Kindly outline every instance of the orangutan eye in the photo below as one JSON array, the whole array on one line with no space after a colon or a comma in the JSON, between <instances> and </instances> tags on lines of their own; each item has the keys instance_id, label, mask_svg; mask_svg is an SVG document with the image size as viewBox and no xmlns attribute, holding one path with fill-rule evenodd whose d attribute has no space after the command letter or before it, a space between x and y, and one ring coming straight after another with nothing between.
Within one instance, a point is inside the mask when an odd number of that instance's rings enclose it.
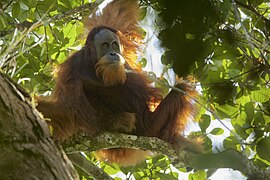
<instances>
[{"instance_id":1,"label":"orangutan eye","mask_svg":"<svg viewBox=\"0 0 270 180\"><path fill-rule=\"evenodd\" d=\"M107 42L103 42L102 45L103 48L108 48L109 47L109 43Z\"/></svg>"},{"instance_id":2,"label":"orangutan eye","mask_svg":"<svg viewBox=\"0 0 270 180\"><path fill-rule=\"evenodd\" d=\"M114 41L111 46L112 46L112 49L116 52L120 52L120 48L119 44L115 41Z\"/></svg>"}]
</instances>

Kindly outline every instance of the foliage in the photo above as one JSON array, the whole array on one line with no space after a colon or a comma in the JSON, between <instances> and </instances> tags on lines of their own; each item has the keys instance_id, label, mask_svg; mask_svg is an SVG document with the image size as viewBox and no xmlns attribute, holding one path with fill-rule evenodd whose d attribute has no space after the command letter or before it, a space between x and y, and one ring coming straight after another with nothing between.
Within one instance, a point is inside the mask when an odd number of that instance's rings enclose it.
<instances>
[{"instance_id":1,"label":"foliage","mask_svg":"<svg viewBox=\"0 0 270 180\"><path fill-rule=\"evenodd\" d=\"M270 162L270 100L269 81L270 67L269 63L270 51L270 0L264 0L178 0L140 0L141 6L145 9L150 7L157 11L158 17L156 21L159 32L159 38L166 51L162 57L161 62L168 67L172 67L177 74L183 76L192 73L197 77L202 93L202 105L213 113L209 113L202 109L199 125L200 131L190 134L204 137L206 149L209 153L214 149L222 150L232 148L244 153L248 157L258 166L263 169L269 168ZM51 76L55 66L62 62L73 52L80 48L84 42L84 31L81 17L88 15L91 8L77 10L70 13L70 11L87 3L77 0L5 0L0 2L0 69L10 76L30 92L40 93L49 92L55 86ZM110 174L115 174L121 170L128 180L134 177L138 179L146 179L150 177L154 179L176 179L179 175L170 165L169 160L163 156L158 156L145 163L133 168L120 168L115 165L109 166L102 163L99 165ZM219 127L213 128L213 123L218 120L222 123L229 118L232 126L229 136L224 139L222 147L213 147L214 143L211 137L216 136L223 137L229 127L228 123ZM181 169L179 170L190 172L189 179L195 179L206 178L211 175L210 171ZM162 77L157 85L168 91L168 81ZM145 58L140 62L144 66L148 63ZM93 163L98 163L90 154L89 156ZM81 172L82 179L88 179L86 175Z\"/></svg>"},{"instance_id":2,"label":"foliage","mask_svg":"<svg viewBox=\"0 0 270 180\"><path fill-rule=\"evenodd\" d=\"M62 62L74 51L83 44L83 40L78 37L84 32L82 24L80 20L83 13L79 12L69 17L65 17L58 20L50 20L58 14L61 14L81 5L84 2L78 1L58 0L60 1L48 0L41 1L35 0L17 0L15 1L7 0L0 3L1 11L0 17L1 51L1 66L4 71L21 84L31 92L37 88L39 92L44 92L49 90L54 86L51 80L52 71L55 65ZM31 27L34 29L31 32L27 33L27 28Z\"/></svg>"},{"instance_id":3,"label":"foliage","mask_svg":"<svg viewBox=\"0 0 270 180\"><path fill-rule=\"evenodd\" d=\"M202 88L202 92L207 108L212 109L217 112L219 119L230 118L234 129L230 136L224 140L224 148L234 148L240 151L244 147L247 155L251 155L255 151L255 155L251 157L255 163L265 168L269 166L269 153L267 153L270 146L269 141L270 120L269 113L270 94L269 87L269 71L270 67L269 62L270 12L270 6L269 1L228 0L218 1L190 0L192 1L174 1L167 3L163 0L153 0L151 1L143 1L145 5L150 5L159 12L160 36L163 45L168 49L165 53L163 63L166 64L170 63L178 74L184 75L191 72L197 77ZM217 128L206 131L209 127L209 118L216 119L216 116L210 117L204 114L201 118L200 126L202 134L207 135L207 132L214 135L219 135L223 133L223 130Z\"/></svg>"}]
</instances>

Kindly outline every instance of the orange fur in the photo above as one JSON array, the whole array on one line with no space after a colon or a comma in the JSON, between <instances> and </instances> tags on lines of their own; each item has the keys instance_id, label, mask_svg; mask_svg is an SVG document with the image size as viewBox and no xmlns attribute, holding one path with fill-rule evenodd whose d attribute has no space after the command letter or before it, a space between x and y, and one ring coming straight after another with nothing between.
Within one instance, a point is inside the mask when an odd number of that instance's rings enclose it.
<instances>
[{"instance_id":1,"label":"orange fur","mask_svg":"<svg viewBox=\"0 0 270 180\"><path fill-rule=\"evenodd\" d=\"M142 162L148 157L152 155L153 154L149 151L140 150L136 149L128 149L124 148L118 149L113 149L102 150L95 152L97 159L102 160L100 161L105 161L109 163L117 163L118 165L125 166L131 166L135 164L138 164Z\"/></svg>"},{"instance_id":2,"label":"orange fur","mask_svg":"<svg viewBox=\"0 0 270 180\"><path fill-rule=\"evenodd\" d=\"M135 131L136 129L136 114L134 113L130 113L124 112L126 113L120 113L119 115L115 116L112 117L112 121L114 121L110 124L112 124L114 130L119 130L117 131L123 132L130 133Z\"/></svg>"},{"instance_id":3,"label":"orange fur","mask_svg":"<svg viewBox=\"0 0 270 180\"><path fill-rule=\"evenodd\" d=\"M119 84L123 84L125 83L127 78L126 75L124 64L119 63L113 64L109 64L108 60L106 59L106 55L105 57L101 58L96 65L96 76L102 79L105 86L113 86ZM122 58L121 55L120 57Z\"/></svg>"},{"instance_id":4,"label":"orange fur","mask_svg":"<svg viewBox=\"0 0 270 180\"><path fill-rule=\"evenodd\" d=\"M179 83L175 85L176 87L185 92L189 95L182 95L181 100L182 98L182 103L186 105L181 107L181 113L178 114L178 119L180 120L176 122L175 127L179 132L183 132L184 131L186 126L187 126L188 120L194 118L197 112L196 106L194 103L196 102L191 103L192 99L191 98L195 99L198 98L198 93L193 87L188 85L184 83L179 82Z\"/></svg>"}]
</instances>

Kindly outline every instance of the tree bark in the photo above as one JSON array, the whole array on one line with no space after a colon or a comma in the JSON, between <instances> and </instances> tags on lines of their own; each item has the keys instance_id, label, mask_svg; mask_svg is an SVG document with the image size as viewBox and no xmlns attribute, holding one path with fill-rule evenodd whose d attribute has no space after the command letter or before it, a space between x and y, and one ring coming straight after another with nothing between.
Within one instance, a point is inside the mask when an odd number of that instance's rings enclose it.
<instances>
[{"instance_id":1,"label":"tree bark","mask_svg":"<svg viewBox=\"0 0 270 180\"><path fill-rule=\"evenodd\" d=\"M270 179L270 174L268 170L264 170L259 167L253 162L240 152L234 149L228 149L218 153L212 154L197 153L183 150L175 151L172 146L168 143L160 139L152 137L138 137L133 135L129 135L113 132L104 132L93 137L89 137L84 135L78 136L67 142L62 146L68 154L73 154L82 151L88 152L95 151L99 149L118 148L125 148L140 149L149 150L156 153L160 153L168 156L171 161L172 165L178 168L187 167L191 167L197 169L210 169L229 168L240 171L242 173L247 176L249 180L266 180Z\"/></svg>"},{"instance_id":2,"label":"tree bark","mask_svg":"<svg viewBox=\"0 0 270 180\"><path fill-rule=\"evenodd\" d=\"M49 129L44 121L40 117L37 111L32 107L28 97L25 97L25 93L17 87L15 83L4 74L0 73L0 179L47 179L45 180L58 179L64 180L73 179L78 179L78 176L71 163L63 152L61 148L55 144L50 135Z\"/></svg>"}]
</instances>

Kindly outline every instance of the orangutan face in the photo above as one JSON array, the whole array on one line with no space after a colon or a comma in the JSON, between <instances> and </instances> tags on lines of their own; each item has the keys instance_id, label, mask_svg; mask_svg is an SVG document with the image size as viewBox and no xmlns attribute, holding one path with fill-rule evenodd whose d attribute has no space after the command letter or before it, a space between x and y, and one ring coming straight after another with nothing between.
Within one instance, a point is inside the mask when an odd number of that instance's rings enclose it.
<instances>
[{"instance_id":1,"label":"orangutan face","mask_svg":"<svg viewBox=\"0 0 270 180\"><path fill-rule=\"evenodd\" d=\"M103 82L105 86L111 86L115 85L124 84L126 80L126 75L124 63L125 63L125 59L123 58L122 53L123 50L121 46L120 41L117 35L113 32L107 29L104 29L95 35L94 40L94 44L96 51L97 58L96 69L96 73L97 77L101 79Z\"/></svg>"}]
</instances>

